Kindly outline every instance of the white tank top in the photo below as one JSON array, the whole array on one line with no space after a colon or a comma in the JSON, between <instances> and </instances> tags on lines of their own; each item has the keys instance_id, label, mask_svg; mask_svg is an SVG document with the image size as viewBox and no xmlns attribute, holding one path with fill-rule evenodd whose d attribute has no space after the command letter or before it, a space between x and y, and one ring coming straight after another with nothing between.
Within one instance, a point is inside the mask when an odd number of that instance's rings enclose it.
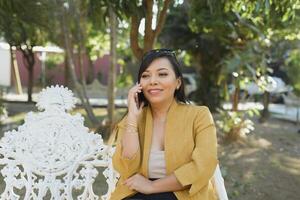
<instances>
[{"instance_id":1,"label":"white tank top","mask_svg":"<svg viewBox=\"0 0 300 200\"><path fill-rule=\"evenodd\" d=\"M166 169L164 151L155 150L151 150L150 153L148 165L148 172L149 178L162 178L166 176Z\"/></svg>"}]
</instances>

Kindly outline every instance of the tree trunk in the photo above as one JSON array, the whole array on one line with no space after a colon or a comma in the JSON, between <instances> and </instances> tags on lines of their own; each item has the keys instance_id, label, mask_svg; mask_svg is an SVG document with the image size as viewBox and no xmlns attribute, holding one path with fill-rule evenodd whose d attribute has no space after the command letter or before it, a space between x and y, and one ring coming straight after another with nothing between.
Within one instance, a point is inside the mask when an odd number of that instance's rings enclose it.
<instances>
[{"instance_id":1,"label":"tree trunk","mask_svg":"<svg viewBox=\"0 0 300 200\"><path fill-rule=\"evenodd\" d=\"M16 60L16 58L15 54L12 49L12 47L10 44L10 48L11 62L11 66L13 74L13 78L14 84L16 88L16 90L18 94L22 94L23 93L21 83L20 77L19 70Z\"/></svg>"},{"instance_id":2,"label":"tree trunk","mask_svg":"<svg viewBox=\"0 0 300 200\"><path fill-rule=\"evenodd\" d=\"M138 31L141 20L139 17L135 15L131 16L131 22L130 39L130 43L131 49L134 55L137 59L137 60L141 60L144 53L152 49L156 40L162 29L164 25L167 13L168 8L171 2L171 0L165 0L163 6L163 7L160 12L158 11L157 21L156 26L154 30L152 29L153 13L153 4L154 6L153 0L147 0L143 2L146 4L145 29L144 33L144 36L143 43L144 41L143 47L140 47L139 42L138 44L139 39L139 35Z\"/></svg>"},{"instance_id":3,"label":"tree trunk","mask_svg":"<svg viewBox=\"0 0 300 200\"><path fill-rule=\"evenodd\" d=\"M87 29L84 26L85 22L86 23L83 19L82 15L81 14L81 9L80 11L81 6L80 4L75 5L74 15L75 14L76 21L78 49L79 65L80 71L81 89L83 97L83 98L88 109L88 116L89 114L91 119L92 118L93 123L98 123L98 121L95 116L91 108L91 107L87 93L86 83L86 79L84 71L84 62L83 64L84 57L87 53L87 51L85 45L85 35L83 30ZM80 3L80 1L76 2L76 3ZM73 2L72 0L73 4L75 4L74 2Z\"/></svg>"},{"instance_id":4,"label":"tree trunk","mask_svg":"<svg viewBox=\"0 0 300 200\"><path fill-rule=\"evenodd\" d=\"M63 33L64 38L65 48L68 60L68 64L70 69L70 72L72 83L82 103L83 107L84 107L88 117L93 125L94 126L99 123L93 112L88 100L82 91L81 85L78 82L77 77L75 73L75 68L74 59L72 55L73 53L71 46L70 39L70 35L67 21L66 20L66 14L64 8L62 8L61 13L62 20L61 21L61 25Z\"/></svg>"},{"instance_id":5,"label":"tree trunk","mask_svg":"<svg viewBox=\"0 0 300 200\"><path fill-rule=\"evenodd\" d=\"M212 71L213 66L206 64L205 60L203 60L203 55L199 52L192 54L195 60L195 69L197 73L199 76L198 87L196 92L196 96L199 104L207 106L211 111L215 111L217 107L218 107L220 102L219 99L219 90L215 82L215 77L212 77L214 71Z\"/></svg>"},{"instance_id":6,"label":"tree trunk","mask_svg":"<svg viewBox=\"0 0 300 200\"><path fill-rule=\"evenodd\" d=\"M28 96L28 102L32 102L32 95L34 79L34 69L35 59L34 57L33 46L27 46L27 48L25 49L19 48L21 51L23 55L23 59L25 62L25 67L27 68L28 72L28 88L27 92Z\"/></svg>"},{"instance_id":7,"label":"tree trunk","mask_svg":"<svg viewBox=\"0 0 300 200\"><path fill-rule=\"evenodd\" d=\"M92 83L95 77L94 75L95 73L93 63L91 59L90 52L86 47L87 52L86 53L86 54L88 58L88 69L86 83L88 84Z\"/></svg>"},{"instance_id":8,"label":"tree trunk","mask_svg":"<svg viewBox=\"0 0 300 200\"><path fill-rule=\"evenodd\" d=\"M140 61L142 58L143 54L143 50L139 45L138 40L139 42L139 31L138 33L139 26L141 19L140 19L136 16L132 16L131 18L131 22L130 39L130 46L133 53L136 59Z\"/></svg>"},{"instance_id":9,"label":"tree trunk","mask_svg":"<svg viewBox=\"0 0 300 200\"><path fill-rule=\"evenodd\" d=\"M110 67L108 81L108 107L107 107L109 126L109 132L113 131L112 130L112 125L114 122L115 102L115 92L114 90L116 78L116 73L117 57L116 53L117 35L117 18L115 13L111 7L109 7L109 13L110 33Z\"/></svg>"},{"instance_id":10,"label":"tree trunk","mask_svg":"<svg viewBox=\"0 0 300 200\"><path fill-rule=\"evenodd\" d=\"M33 77L34 79L33 72L33 68L30 67L29 73L28 88L28 100L26 101L31 102L32 102L32 97L33 83Z\"/></svg>"},{"instance_id":11,"label":"tree trunk","mask_svg":"<svg viewBox=\"0 0 300 200\"><path fill-rule=\"evenodd\" d=\"M264 122L269 118L269 112L268 108L270 100L270 93L266 91L265 90L263 97L263 107L264 107L261 113L261 116L259 121L263 123Z\"/></svg>"},{"instance_id":12,"label":"tree trunk","mask_svg":"<svg viewBox=\"0 0 300 200\"><path fill-rule=\"evenodd\" d=\"M65 52L64 61L64 66L65 64L64 69L64 83L66 87L71 87L70 83L69 79L70 81L69 75L70 77L70 71L68 63L68 57L66 53Z\"/></svg>"},{"instance_id":13,"label":"tree trunk","mask_svg":"<svg viewBox=\"0 0 300 200\"><path fill-rule=\"evenodd\" d=\"M238 111L239 97L240 89L239 84L236 84L236 86L233 97L232 104L232 111L236 111L234 112Z\"/></svg>"},{"instance_id":14,"label":"tree trunk","mask_svg":"<svg viewBox=\"0 0 300 200\"><path fill-rule=\"evenodd\" d=\"M72 4L74 4L74 15L76 18L76 24L77 34L79 58L82 59L80 63L82 67L82 72L83 70L83 61L85 58L85 56L87 56L88 62L87 70L87 74L82 73L84 80L84 84L90 83L93 81L94 75L93 64L90 57L90 50L86 48L87 29L88 7L88 3L84 1L72 0Z\"/></svg>"}]
</instances>

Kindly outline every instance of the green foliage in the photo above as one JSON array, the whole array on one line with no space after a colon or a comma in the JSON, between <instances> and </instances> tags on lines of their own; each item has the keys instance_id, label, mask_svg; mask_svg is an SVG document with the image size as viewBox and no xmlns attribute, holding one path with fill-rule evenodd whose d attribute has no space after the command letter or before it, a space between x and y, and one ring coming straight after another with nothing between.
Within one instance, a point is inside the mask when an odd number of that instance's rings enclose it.
<instances>
[{"instance_id":1,"label":"green foliage","mask_svg":"<svg viewBox=\"0 0 300 200\"><path fill-rule=\"evenodd\" d=\"M96 60L98 58L102 56L109 51L109 47L110 43L109 39L109 35L98 30L94 30L92 29L88 31L88 36L86 44L90 56L92 60Z\"/></svg>"},{"instance_id":2,"label":"green foliage","mask_svg":"<svg viewBox=\"0 0 300 200\"><path fill-rule=\"evenodd\" d=\"M226 2L226 9L234 13L239 19L239 24L245 27L252 32L253 36L266 37L270 36L283 37L282 32L289 33L291 34L297 32L297 21L299 18L300 0L263 0L259 1L241 0L237 1L231 0Z\"/></svg>"},{"instance_id":3,"label":"green foliage","mask_svg":"<svg viewBox=\"0 0 300 200\"><path fill-rule=\"evenodd\" d=\"M124 69L124 64L125 64L123 60L119 60L119 62L118 62L121 66L121 72L117 77L116 86L119 88L128 88L128 87L133 85L133 81L132 77L129 72L128 69Z\"/></svg>"},{"instance_id":4,"label":"green foliage","mask_svg":"<svg viewBox=\"0 0 300 200\"><path fill-rule=\"evenodd\" d=\"M1 122L6 118L7 118L7 113L5 107L4 107L2 99L0 97L0 124L1 126Z\"/></svg>"},{"instance_id":5,"label":"green foliage","mask_svg":"<svg viewBox=\"0 0 300 200\"><path fill-rule=\"evenodd\" d=\"M120 7L122 11L128 19L130 16L135 15L139 17L137 18L141 18L145 17L146 7L146 3L145 1L135 0L123 0L125 1L121 1Z\"/></svg>"},{"instance_id":6,"label":"green foliage","mask_svg":"<svg viewBox=\"0 0 300 200\"><path fill-rule=\"evenodd\" d=\"M228 50L226 46L223 42L225 40L223 36L226 36L226 32L222 33L223 29L221 27L214 27L216 25L226 27L225 23L216 23L218 16L220 21L222 18L218 14L214 15L208 14L201 14L202 12L208 12L209 9L206 1L192 1L192 3L186 2L180 6L170 8L170 12L166 20L165 26L161 34L159 39L164 46L182 50L186 53L184 61L194 67L199 74L199 86L197 92L197 102L209 106L209 108L213 110L218 106L219 98L219 87L217 83L219 76L221 65L218 64L221 60Z\"/></svg>"},{"instance_id":7,"label":"green foliage","mask_svg":"<svg viewBox=\"0 0 300 200\"><path fill-rule=\"evenodd\" d=\"M257 81L268 72L267 61L272 61L277 55L273 55L273 51L277 53L278 41L300 38L298 26L300 5L299 0L264 0L260 1L240 0L223 0L219 1L215 0L197 0L192 1L186 1L183 6L172 7L164 29L159 40L167 46L184 50L193 58L192 64L200 74L200 85L198 90L199 96L204 104L211 102L219 97L213 95L211 100L205 100L212 92L212 88L218 88L225 82L232 78L232 72L237 75L234 81L236 85L243 85L252 80ZM217 95L221 93L216 92ZM229 96L225 94L224 97Z\"/></svg>"},{"instance_id":8,"label":"green foliage","mask_svg":"<svg viewBox=\"0 0 300 200\"><path fill-rule=\"evenodd\" d=\"M299 33L299 29L297 25L297 20L299 17L299 1L278 0L272 1L266 0L260 1L238 0L240 1L231 0L227 1L223 0L219 1L213 0L195 0L186 2L181 6L171 8L170 14L166 21L166 24L160 38L163 43L167 46L184 50L193 58L192 64L200 74L200 83L198 91L201 102L209 106L209 103L218 98L221 92L213 92L217 95L210 98L212 99L205 99L211 95L214 88L220 88L221 84L233 78L232 73L236 75L234 81L236 85L244 85L250 81L257 81L268 72L267 61L273 60L271 53L272 42L276 40L284 40L287 35L294 35Z\"/></svg>"},{"instance_id":9,"label":"green foliage","mask_svg":"<svg viewBox=\"0 0 300 200\"><path fill-rule=\"evenodd\" d=\"M236 36L235 29L235 25L238 20L236 18L231 10L225 9L228 1L221 0L200 0L198 1L191 1L191 7L189 11L189 15L190 19L188 24L192 31L192 32L201 34L203 38L204 37L208 39L216 39L223 43L230 43L231 37Z\"/></svg>"},{"instance_id":10,"label":"green foliage","mask_svg":"<svg viewBox=\"0 0 300 200\"><path fill-rule=\"evenodd\" d=\"M1 117L4 113L4 107L2 101L2 99L0 99L0 115Z\"/></svg>"},{"instance_id":11,"label":"green foliage","mask_svg":"<svg viewBox=\"0 0 300 200\"><path fill-rule=\"evenodd\" d=\"M227 77L232 76L234 80L234 84L242 88L247 83L251 81L259 82L258 81L261 77L265 76L268 71L267 61L268 57L268 53L269 53L267 44L264 43L264 41L252 41L248 42L246 46L241 48L233 48L231 54L229 54L224 58L222 62L223 68L221 79L227 81Z\"/></svg>"},{"instance_id":12,"label":"green foliage","mask_svg":"<svg viewBox=\"0 0 300 200\"><path fill-rule=\"evenodd\" d=\"M288 75L290 78L292 85L294 89L294 91L299 97L300 95L300 51L299 49L295 49L295 50L290 51L288 59L286 61Z\"/></svg>"},{"instance_id":13,"label":"green foliage","mask_svg":"<svg viewBox=\"0 0 300 200\"><path fill-rule=\"evenodd\" d=\"M41 44L45 41L46 32L44 31L47 24L46 15L43 13L46 13L47 7L40 2L38 3L33 0L26 1L25 5L23 0L18 0L13 1L7 0L2 0L0 3L0 33L9 44L13 46L21 47L22 45L31 46L35 46Z\"/></svg>"},{"instance_id":14,"label":"green foliage","mask_svg":"<svg viewBox=\"0 0 300 200\"><path fill-rule=\"evenodd\" d=\"M65 55L61 54L55 53L57 54L48 54L45 61L45 64L48 70L49 68L50 70L54 68L59 64L60 64L64 62L64 56Z\"/></svg>"},{"instance_id":15,"label":"green foliage","mask_svg":"<svg viewBox=\"0 0 300 200\"><path fill-rule=\"evenodd\" d=\"M259 111L256 109L252 109L245 111L237 112L225 110L223 110L217 109L220 114L220 120L217 120L216 122L218 126L224 135L226 140L227 138L229 141L233 141L237 140L242 136L244 136L250 133L254 130L254 123L249 119L249 116L252 117L255 115L259 115Z\"/></svg>"},{"instance_id":16,"label":"green foliage","mask_svg":"<svg viewBox=\"0 0 300 200\"><path fill-rule=\"evenodd\" d=\"M121 73L123 74L118 75L116 83L116 86L119 88L125 88L129 86L133 85L133 83L132 76L129 74Z\"/></svg>"}]
</instances>

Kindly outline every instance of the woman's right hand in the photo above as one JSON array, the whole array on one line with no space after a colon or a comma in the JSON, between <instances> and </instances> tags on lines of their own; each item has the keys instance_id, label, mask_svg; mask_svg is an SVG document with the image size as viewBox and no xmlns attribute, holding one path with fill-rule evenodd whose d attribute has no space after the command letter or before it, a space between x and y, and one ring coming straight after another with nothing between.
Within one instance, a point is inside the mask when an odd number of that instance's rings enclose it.
<instances>
[{"instance_id":1,"label":"woman's right hand","mask_svg":"<svg viewBox=\"0 0 300 200\"><path fill-rule=\"evenodd\" d=\"M128 107L128 116L133 123L137 123L137 119L142 110L144 103L142 102L139 106L138 93L142 93L142 89L141 84L137 84L131 88L128 93L128 97L127 101ZM135 121L132 121L133 120Z\"/></svg>"}]
</instances>

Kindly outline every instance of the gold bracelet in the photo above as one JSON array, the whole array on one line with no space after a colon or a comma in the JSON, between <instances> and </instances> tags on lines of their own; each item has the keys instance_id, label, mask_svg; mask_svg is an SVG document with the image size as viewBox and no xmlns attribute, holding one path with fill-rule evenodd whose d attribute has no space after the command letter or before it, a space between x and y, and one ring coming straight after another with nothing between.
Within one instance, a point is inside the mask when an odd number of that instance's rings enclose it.
<instances>
[{"instance_id":1,"label":"gold bracelet","mask_svg":"<svg viewBox=\"0 0 300 200\"><path fill-rule=\"evenodd\" d=\"M126 129L133 130L137 130L139 129L135 126L131 126L130 125L126 126Z\"/></svg>"},{"instance_id":2,"label":"gold bracelet","mask_svg":"<svg viewBox=\"0 0 300 200\"><path fill-rule=\"evenodd\" d=\"M129 129L127 128L125 132L129 134L138 134L138 130L136 129Z\"/></svg>"},{"instance_id":3,"label":"gold bracelet","mask_svg":"<svg viewBox=\"0 0 300 200\"><path fill-rule=\"evenodd\" d=\"M133 127L137 129L137 124L132 123L128 122L127 121L127 126Z\"/></svg>"}]
</instances>

